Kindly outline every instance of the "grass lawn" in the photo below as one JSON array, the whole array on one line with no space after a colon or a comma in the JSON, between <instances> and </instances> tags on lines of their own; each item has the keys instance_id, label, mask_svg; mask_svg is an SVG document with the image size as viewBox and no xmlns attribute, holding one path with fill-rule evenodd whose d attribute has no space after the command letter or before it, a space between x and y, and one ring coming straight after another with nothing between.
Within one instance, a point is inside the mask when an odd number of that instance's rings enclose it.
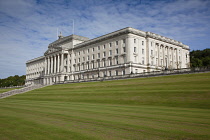
<instances>
[{"instance_id":1,"label":"grass lawn","mask_svg":"<svg viewBox=\"0 0 210 140\"><path fill-rule=\"evenodd\" d=\"M10 88L6 89L0 89L0 94L4 92L11 91L9 90L19 89L17 88Z\"/></svg>"},{"instance_id":2,"label":"grass lawn","mask_svg":"<svg viewBox=\"0 0 210 140\"><path fill-rule=\"evenodd\" d=\"M210 73L203 73L201 74L193 74L157 77L108 81L101 82L79 83L50 86L25 93L6 98L0 100L0 139L4 140L13 139L25 140L50 139L67 139L65 140L74 139L106 139L114 140L123 139L142 140L146 139L157 140L171 139L190 140L197 140L210 139Z\"/></svg>"}]
</instances>

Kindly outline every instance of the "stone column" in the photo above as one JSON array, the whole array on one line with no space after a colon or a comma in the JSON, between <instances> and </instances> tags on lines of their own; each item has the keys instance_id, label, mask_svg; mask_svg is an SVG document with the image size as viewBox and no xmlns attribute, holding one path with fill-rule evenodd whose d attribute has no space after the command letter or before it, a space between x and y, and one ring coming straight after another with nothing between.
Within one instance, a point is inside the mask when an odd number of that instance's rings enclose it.
<instances>
[{"instance_id":1,"label":"stone column","mask_svg":"<svg viewBox=\"0 0 210 140\"><path fill-rule=\"evenodd\" d=\"M53 57L51 55L50 59L51 57L51 69L50 73L53 73Z\"/></svg>"},{"instance_id":2,"label":"stone column","mask_svg":"<svg viewBox=\"0 0 210 140\"><path fill-rule=\"evenodd\" d=\"M171 51L172 63L172 69L174 69L174 50L172 46Z\"/></svg>"},{"instance_id":3,"label":"stone column","mask_svg":"<svg viewBox=\"0 0 210 140\"><path fill-rule=\"evenodd\" d=\"M48 59L47 68L47 74L51 73L50 72L50 58L48 56L47 61Z\"/></svg>"},{"instance_id":4,"label":"stone column","mask_svg":"<svg viewBox=\"0 0 210 140\"><path fill-rule=\"evenodd\" d=\"M45 76L47 73L47 58L45 56Z\"/></svg>"},{"instance_id":5,"label":"stone column","mask_svg":"<svg viewBox=\"0 0 210 140\"><path fill-rule=\"evenodd\" d=\"M58 54L58 60L57 64L58 62L57 67L57 71L59 74L60 70L60 54Z\"/></svg>"},{"instance_id":6,"label":"stone column","mask_svg":"<svg viewBox=\"0 0 210 140\"><path fill-rule=\"evenodd\" d=\"M54 73L56 73L56 65L57 67L56 58L56 54L54 57Z\"/></svg>"},{"instance_id":7,"label":"stone column","mask_svg":"<svg viewBox=\"0 0 210 140\"><path fill-rule=\"evenodd\" d=\"M69 65L70 55L68 51L67 60L67 72L70 72L70 63Z\"/></svg>"},{"instance_id":8,"label":"stone column","mask_svg":"<svg viewBox=\"0 0 210 140\"><path fill-rule=\"evenodd\" d=\"M61 72L63 72L64 68L64 53L62 53L61 56Z\"/></svg>"}]
</instances>

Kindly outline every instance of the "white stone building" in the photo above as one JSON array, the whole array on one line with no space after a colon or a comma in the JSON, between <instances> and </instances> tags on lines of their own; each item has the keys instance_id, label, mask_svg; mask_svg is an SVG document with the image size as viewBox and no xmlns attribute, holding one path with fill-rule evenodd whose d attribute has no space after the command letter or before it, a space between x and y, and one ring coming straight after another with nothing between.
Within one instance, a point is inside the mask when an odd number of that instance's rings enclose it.
<instances>
[{"instance_id":1,"label":"white stone building","mask_svg":"<svg viewBox=\"0 0 210 140\"><path fill-rule=\"evenodd\" d=\"M158 71L168 69L177 69L188 68L190 63L189 54L189 46L185 45L178 41L149 32L146 32L129 27L123 29L92 39L76 35L65 36L59 35L59 39L49 44L48 49L43 56L27 61L26 66L26 85L33 84L51 84L62 81L84 79L96 79L100 77L105 77L135 73Z\"/></svg>"}]
</instances>

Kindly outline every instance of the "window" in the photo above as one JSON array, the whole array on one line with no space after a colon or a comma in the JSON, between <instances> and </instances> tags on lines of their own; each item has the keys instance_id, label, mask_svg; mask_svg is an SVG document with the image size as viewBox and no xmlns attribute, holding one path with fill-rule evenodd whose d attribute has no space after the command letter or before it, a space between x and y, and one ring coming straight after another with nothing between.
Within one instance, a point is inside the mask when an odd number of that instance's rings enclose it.
<instances>
[{"instance_id":1,"label":"window","mask_svg":"<svg viewBox=\"0 0 210 140\"><path fill-rule=\"evenodd\" d=\"M92 59L95 59L94 54L92 54Z\"/></svg>"},{"instance_id":2,"label":"window","mask_svg":"<svg viewBox=\"0 0 210 140\"><path fill-rule=\"evenodd\" d=\"M98 50L100 50L100 46L98 46Z\"/></svg>"},{"instance_id":3,"label":"window","mask_svg":"<svg viewBox=\"0 0 210 140\"><path fill-rule=\"evenodd\" d=\"M82 67L83 71L85 69L84 64L83 62Z\"/></svg>"},{"instance_id":4,"label":"window","mask_svg":"<svg viewBox=\"0 0 210 140\"><path fill-rule=\"evenodd\" d=\"M152 43L151 41L151 45L152 47Z\"/></svg>"},{"instance_id":5,"label":"window","mask_svg":"<svg viewBox=\"0 0 210 140\"><path fill-rule=\"evenodd\" d=\"M118 75L118 70L115 71L116 75L117 77Z\"/></svg>"},{"instance_id":6,"label":"window","mask_svg":"<svg viewBox=\"0 0 210 140\"><path fill-rule=\"evenodd\" d=\"M80 58L79 57L78 62L80 62Z\"/></svg>"},{"instance_id":7,"label":"window","mask_svg":"<svg viewBox=\"0 0 210 140\"><path fill-rule=\"evenodd\" d=\"M76 64L76 59L74 59L74 60Z\"/></svg>"},{"instance_id":8,"label":"window","mask_svg":"<svg viewBox=\"0 0 210 140\"><path fill-rule=\"evenodd\" d=\"M144 54L144 49L142 49L142 54Z\"/></svg>"},{"instance_id":9,"label":"window","mask_svg":"<svg viewBox=\"0 0 210 140\"><path fill-rule=\"evenodd\" d=\"M142 64L144 64L144 57L142 57Z\"/></svg>"},{"instance_id":10,"label":"window","mask_svg":"<svg viewBox=\"0 0 210 140\"><path fill-rule=\"evenodd\" d=\"M153 55L153 50L151 50L151 55Z\"/></svg>"},{"instance_id":11,"label":"window","mask_svg":"<svg viewBox=\"0 0 210 140\"><path fill-rule=\"evenodd\" d=\"M103 52L103 57L106 57L106 52Z\"/></svg>"},{"instance_id":12,"label":"window","mask_svg":"<svg viewBox=\"0 0 210 140\"><path fill-rule=\"evenodd\" d=\"M112 54L112 50L109 50L109 56L113 55Z\"/></svg>"},{"instance_id":13,"label":"window","mask_svg":"<svg viewBox=\"0 0 210 140\"><path fill-rule=\"evenodd\" d=\"M144 41L142 41L142 45L144 45Z\"/></svg>"},{"instance_id":14,"label":"window","mask_svg":"<svg viewBox=\"0 0 210 140\"><path fill-rule=\"evenodd\" d=\"M125 43L125 39L123 39L123 43Z\"/></svg>"},{"instance_id":15,"label":"window","mask_svg":"<svg viewBox=\"0 0 210 140\"><path fill-rule=\"evenodd\" d=\"M136 47L134 47L134 51L136 54L137 50L136 52Z\"/></svg>"},{"instance_id":16,"label":"window","mask_svg":"<svg viewBox=\"0 0 210 140\"><path fill-rule=\"evenodd\" d=\"M89 63L87 63L87 69L89 69Z\"/></svg>"},{"instance_id":17,"label":"window","mask_svg":"<svg viewBox=\"0 0 210 140\"><path fill-rule=\"evenodd\" d=\"M83 57L83 61L85 61L85 57Z\"/></svg>"},{"instance_id":18,"label":"window","mask_svg":"<svg viewBox=\"0 0 210 140\"><path fill-rule=\"evenodd\" d=\"M118 45L118 41L116 41L116 45Z\"/></svg>"},{"instance_id":19,"label":"window","mask_svg":"<svg viewBox=\"0 0 210 140\"><path fill-rule=\"evenodd\" d=\"M83 49L83 54L85 54L85 51Z\"/></svg>"},{"instance_id":20,"label":"window","mask_svg":"<svg viewBox=\"0 0 210 140\"><path fill-rule=\"evenodd\" d=\"M92 48L93 53L94 52L94 48Z\"/></svg>"},{"instance_id":21,"label":"window","mask_svg":"<svg viewBox=\"0 0 210 140\"><path fill-rule=\"evenodd\" d=\"M98 61L98 69L100 66L100 61Z\"/></svg>"},{"instance_id":22,"label":"window","mask_svg":"<svg viewBox=\"0 0 210 140\"><path fill-rule=\"evenodd\" d=\"M89 54L89 49L87 51Z\"/></svg>"},{"instance_id":23,"label":"window","mask_svg":"<svg viewBox=\"0 0 210 140\"><path fill-rule=\"evenodd\" d=\"M136 39L134 39L134 43L136 43Z\"/></svg>"},{"instance_id":24,"label":"window","mask_svg":"<svg viewBox=\"0 0 210 140\"><path fill-rule=\"evenodd\" d=\"M87 56L87 60L89 60L89 56Z\"/></svg>"},{"instance_id":25,"label":"window","mask_svg":"<svg viewBox=\"0 0 210 140\"><path fill-rule=\"evenodd\" d=\"M106 60L103 61L103 66L106 67Z\"/></svg>"},{"instance_id":26,"label":"window","mask_svg":"<svg viewBox=\"0 0 210 140\"><path fill-rule=\"evenodd\" d=\"M138 73L138 69L135 69L135 73Z\"/></svg>"},{"instance_id":27,"label":"window","mask_svg":"<svg viewBox=\"0 0 210 140\"><path fill-rule=\"evenodd\" d=\"M108 44L111 46L109 47L112 47L112 43Z\"/></svg>"},{"instance_id":28,"label":"window","mask_svg":"<svg viewBox=\"0 0 210 140\"><path fill-rule=\"evenodd\" d=\"M116 54L118 54L118 49L116 49Z\"/></svg>"},{"instance_id":29,"label":"window","mask_svg":"<svg viewBox=\"0 0 210 140\"><path fill-rule=\"evenodd\" d=\"M110 58L109 60L109 66L113 65L112 64L112 60Z\"/></svg>"},{"instance_id":30,"label":"window","mask_svg":"<svg viewBox=\"0 0 210 140\"><path fill-rule=\"evenodd\" d=\"M98 58L100 58L100 53L98 53Z\"/></svg>"},{"instance_id":31,"label":"window","mask_svg":"<svg viewBox=\"0 0 210 140\"><path fill-rule=\"evenodd\" d=\"M103 45L104 49L106 48L105 44L104 47Z\"/></svg>"},{"instance_id":32,"label":"window","mask_svg":"<svg viewBox=\"0 0 210 140\"><path fill-rule=\"evenodd\" d=\"M93 61L92 64L92 68L96 68L93 66L95 66Z\"/></svg>"},{"instance_id":33,"label":"window","mask_svg":"<svg viewBox=\"0 0 210 140\"><path fill-rule=\"evenodd\" d=\"M109 76L113 76L111 74L111 71L109 71Z\"/></svg>"},{"instance_id":34,"label":"window","mask_svg":"<svg viewBox=\"0 0 210 140\"><path fill-rule=\"evenodd\" d=\"M80 52L77 53L80 55Z\"/></svg>"},{"instance_id":35,"label":"window","mask_svg":"<svg viewBox=\"0 0 210 140\"><path fill-rule=\"evenodd\" d=\"M125 70L123 70L122 73L122 75L125 75Z\"/></svg>"},{"instance_id":36,"label":"window","mask_svg":"<svg viewBox=\"0 0 210 140\"><path fill-rule=\"evenodd\" d=\"M126 52L126 47L123 47L123 52Z\"/></svg>"},{"instance_id":37,"label":"window","mask_svg":"<svg viewBox=\"0 0 210 140\"><path fill-rule=\"evenodd\" d=\"M116 57L116 64L118 64L118 57Z\"/></svg>"}]
</instances>

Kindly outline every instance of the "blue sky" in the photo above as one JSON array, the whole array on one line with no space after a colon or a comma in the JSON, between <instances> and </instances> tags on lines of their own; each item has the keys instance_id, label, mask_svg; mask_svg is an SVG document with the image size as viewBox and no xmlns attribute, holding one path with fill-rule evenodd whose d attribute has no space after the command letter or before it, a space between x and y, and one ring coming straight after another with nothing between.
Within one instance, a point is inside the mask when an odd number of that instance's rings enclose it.
<instances>
[{"instance_id":1,"label":"blue sky","mask_svg":"<svg viewBox=\"0 0 210 140\"><path fill-rule=\"evenodd\" d=\"M75 26L74 33L75 34L87 37L91 39L126 27L132 27L140 30L153 32L182 42L187 45L189 45L191 50L201 50L206 48L210 48L210 0L0 0L0 78L4 78L15 75L25 75L25 61L44 55L42 54L47 50L48 44L56 40L57 38L57 28L66 36L72 34L72 19L74 19Z\"/></svg>"}]
</instances>

